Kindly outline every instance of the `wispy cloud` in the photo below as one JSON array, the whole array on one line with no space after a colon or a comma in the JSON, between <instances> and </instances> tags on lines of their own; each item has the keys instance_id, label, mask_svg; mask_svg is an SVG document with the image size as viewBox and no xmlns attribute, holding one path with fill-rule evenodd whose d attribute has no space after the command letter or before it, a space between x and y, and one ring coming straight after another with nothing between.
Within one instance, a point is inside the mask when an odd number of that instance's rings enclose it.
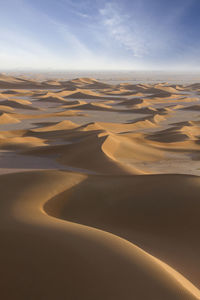
<instances>
[{"instance_id":1,"label":"wispy cloud","mask_svg":"<svg viewBox=\"0 0 200 300\"><path fill-rule=\"evenodd\" d=\"M133 56L140 57L148 53L148 50L145 44L144 38L145 37L141 38L141 30L136 23L135 25L132 19L132 22L129 15L121 13L119 7L115 6L117 5L109 1L104 8L99 10L100 15L101 17L101 21L105 29L112 39L119 43L119 45L123 47L132 52Z\"/></svg>"},{"instance_id":2,"label":"wispy cloud","mask_svg":"<svg viewBox=\"0 0 200 300\"><path fill-rule=\"evenodd\" d=\"M57 3L64 9L66 9L74 15L80 17L84 19L89 18L90 18L90 16L88 12L88 7L90 7L90 6L87 0L82 1L78 0L80 1L63 0L61 0Z\"/></svg>"},{"instance_id":3,"label":"wispy cloud","mask_svg":"<svg viewBox=\"0 0 200 300\"><path fill-rule=\"evenodd\" d=\"M181 7L176 5L165 13L163 11L163 18L161 19L159 15L152 11L150 12L144 9L146 0L139 0L144 4L142 11L136 10L135 12L133 8L129 13L128 9L124 12L120 5L117 1L111 1L106 3L104 7L99 10L100 18L100 22L103 26L106 36L110 38L113 47L117 46L124 50L124 54L128 51L137 59L144 62L148 61L160 63L161 60L176 60L176 55L180 55L184 53L184 51L188 51L188 46L183 44L183 37L185 34L181 30L180 25L182 19L194 1L195 0L185 0Z\"/></svg>"},{"instance_id":4,"label":"wispy cloud","mask_svg":"<svg viewBox=\"0 0 200 300\"><path fill-rule=\"evenodd\" d=\"M183 18L188 13L188 9L195 0L185 0L182 6L178 7L179 0L174 0L175 4L172 9L164 0L160 0L160 8L157 7L157 0L133 0L124 0L122 4L119 0L61 0L57 1L47 0L47 6L41 4L39 0L5 0L1 8L0 15L0 67L18 68L71 69L141 69L172 65L194 62L199 62L198 56L200 45L195 36L189 37L181 26ZM163 5L168 8L166 12L161 9ZM10 12L10 6L14 7ZM15 14L15 10L19 11Z\"/></svg>"}]
</instances>

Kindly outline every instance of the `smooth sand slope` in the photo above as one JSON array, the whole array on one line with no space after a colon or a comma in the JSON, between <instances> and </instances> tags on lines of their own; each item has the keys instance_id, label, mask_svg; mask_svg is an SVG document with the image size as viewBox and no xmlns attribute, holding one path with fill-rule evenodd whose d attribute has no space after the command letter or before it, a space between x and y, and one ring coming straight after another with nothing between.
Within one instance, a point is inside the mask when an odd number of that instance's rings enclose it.
<instances>
[{"instance_id":1,"label":"smooth sand slope","mask_svg":"<svg viewBox=\"0 0 200 300\"><path fill-rule=\"evenodd\" d=\"M1 176L0 185L3 199L1 203L1 271L4 275L0 284L2 297L9 299L45 299L67 299L131 299L135 297L139 299L182 299L200 299L200 293L198 289L182 276L170 267L133 244L115 235L89 227L59 220L48 215L48 210L53 208L43 210L45 203L50 199L66 191L78 187L87 180L86 176L55 171L43 172L25 173ZM58 201L55 212L60 205L60 212L62 215L62 206ZM12 190L5 188L8 183L12 185ZM18 192L23 189L23 193Z\"/></svg>"},{"instance_id":2,"label":"smooth sand slope","mask_svg":"<svg viewBox=\"0 0 200 300\"><path fill-rule=\"evenodd\" d=\"M0 74L0 228L0 264L1 268L0 298L7 300L45 300L133 300L189 300L200 299L200 261L199 222L200 206L199 202L200 186L200 117L199 113L200 101L200 83L185 86L165 83L145 84L122 83L114 85L91 78L78 78L70 80L52 80L29 79L24 76L16 77Z\"/></svg>"}]
</instances>

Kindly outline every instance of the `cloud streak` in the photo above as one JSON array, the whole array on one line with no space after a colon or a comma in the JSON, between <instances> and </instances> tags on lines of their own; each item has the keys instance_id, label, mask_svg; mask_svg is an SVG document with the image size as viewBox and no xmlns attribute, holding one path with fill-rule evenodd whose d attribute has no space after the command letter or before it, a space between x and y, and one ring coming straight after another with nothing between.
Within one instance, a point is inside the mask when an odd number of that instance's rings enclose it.
<instances>
[{"instance_id":1,"label":"cloud streak","mask_svg":"<svg viewBox=\"0 0 200 300\"><path fill-rule=\"evenodd\" d=\"M141 37L141 33L140 30L137 25L130 21L130 16L126 15L120 13L119 10L114 3L111 2L106 4L104 8L99 10L100 15L101 17L101 21L106 31L110 36L112 38L118 42L121 47L125 47L127 50L131 51L134 56L139 57L144 55L148 53L148 49L145 45L144 41ZM130 26L130 22L131 23L132 26Z\"/></svg>"}]
</instances>

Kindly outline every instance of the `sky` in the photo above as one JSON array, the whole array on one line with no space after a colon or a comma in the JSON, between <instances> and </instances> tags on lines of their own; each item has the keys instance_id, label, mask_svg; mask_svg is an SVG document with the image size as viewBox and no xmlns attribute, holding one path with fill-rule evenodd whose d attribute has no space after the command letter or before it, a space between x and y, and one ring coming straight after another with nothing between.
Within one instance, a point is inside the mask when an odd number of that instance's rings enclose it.
<instances>
[{"instance_id":1,"label":"sky","mask_svg":"<svg viewBox=\"0 0 200 300\"><path fill-rule=\"evenodd\" d=\"M200 0L96 0L0 0L0 70L108 70L200 70Z\"/></svg>"}]
</instances>

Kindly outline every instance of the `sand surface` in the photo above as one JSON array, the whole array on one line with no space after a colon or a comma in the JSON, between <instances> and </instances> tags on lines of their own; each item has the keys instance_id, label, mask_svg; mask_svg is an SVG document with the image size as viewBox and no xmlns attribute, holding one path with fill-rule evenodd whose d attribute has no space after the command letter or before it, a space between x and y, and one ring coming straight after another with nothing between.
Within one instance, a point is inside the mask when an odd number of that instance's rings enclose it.
<instances>
[{"instance_id":1,"label":"sand surface","mask_svg":"<svg viewBox=\"0 0 200 300\"><path fill-rule=\"evenodd\" d=\"M200 299L200 241L199 237L200 219L200 84L180 85L164 83L104 83L92 78L78 78L70 80L43 80L22 77L8 76L0 74L0 189L1 193L0 210L0 267L1 272L0 289L1 299L10 300L65 300L191 300Z\"/></svg>"}]
</instances>

